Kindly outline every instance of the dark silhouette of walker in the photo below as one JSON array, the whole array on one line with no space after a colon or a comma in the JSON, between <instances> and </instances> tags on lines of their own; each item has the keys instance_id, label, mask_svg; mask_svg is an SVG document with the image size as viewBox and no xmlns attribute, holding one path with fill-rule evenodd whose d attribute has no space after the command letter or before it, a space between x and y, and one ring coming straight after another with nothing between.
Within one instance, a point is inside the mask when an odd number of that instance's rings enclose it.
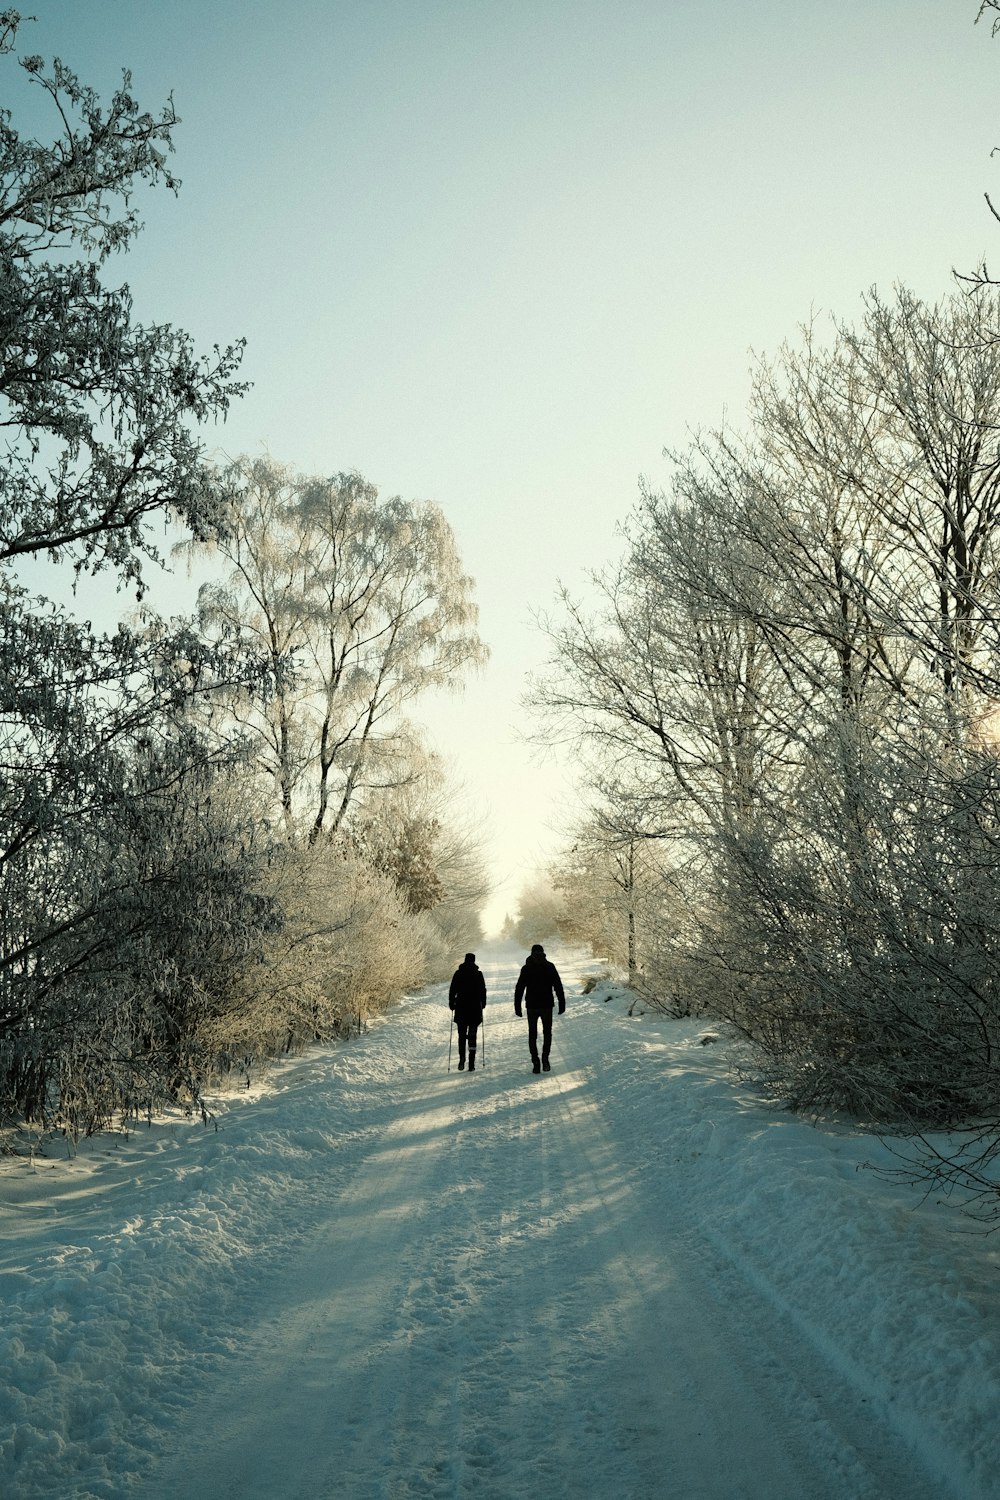
<instances>
[{"instance_id":1,"label":"dark silhouette of walker","mask_svg":"<svg viewBox=\"0 0 1000 1500\"><path fill-rule=\"evenodd\" d=\"M484 976L476 964L474 953L467 953L463 962L458 968L452 978L449 990L449 1006L452 1011L458 1039L458 1070L464 1070L467 1056L469 1072L475 1071L478 1027L482 1023L487 994Z\"/></svg>"},{"instance_id":2,"label":"dark silhouette of walker","mask_svg":"<svg viewBox=\"0 0 1000 1500\"><path fill-rule=\"evenodd\" d=\"M565 1013L565 998L562 982L555 965L548 960L541 944L535 944L520 972L516 985L514 999L515 1015L522 1016L522 997L527 1010L529 1048L534 1072L550 1071L549 1057L551 1048L553 1009L557 1001L559 1014ZM539 1021L542 1027L542 1052L539 1060L537 1036Z\"/></svg>"}]
</instances>

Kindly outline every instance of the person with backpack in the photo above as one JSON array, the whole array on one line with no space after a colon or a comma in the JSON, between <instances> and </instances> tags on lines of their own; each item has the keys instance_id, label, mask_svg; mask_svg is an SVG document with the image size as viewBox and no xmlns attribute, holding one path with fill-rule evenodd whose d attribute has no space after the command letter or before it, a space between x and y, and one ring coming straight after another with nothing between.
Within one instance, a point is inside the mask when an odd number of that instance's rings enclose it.
<instances>
[{"instance_id":1,"label":"person with backpack","mask_svg":"<svg viewBox=\"0 0 1000 1500\"><path fill-rule=\"evenodd\" d=\"M467 953L463 962L454 973L449 990L449 1006L453 1012L457 1031L459 1056L458 1069L463 1070L468 1056L468 1068L470 1072L475 1070L478 1028L482 1022L487 993L484 976L476 964L474 953Z\"/></svg>"},{"instance_id":2,"label":"person with backpack","mask_svg":"<svg viewBox=\"0 0 1000 1500\"><path fill-rule=\"evenodd\" d=\"M559 1015L565 1013L565 996L560 976L554 964L547 959L542 944L534 944L517 980L514 998L515 1014L522 1017L522 997L527 1007L529 1049L534 1073L550 1070L549 1056L551 1047L553 1010L557 1001ZM542 1051L540 1061L537 1043L537 1032L539 1020L542 1026Z\"/></svg>"}]
</instances>

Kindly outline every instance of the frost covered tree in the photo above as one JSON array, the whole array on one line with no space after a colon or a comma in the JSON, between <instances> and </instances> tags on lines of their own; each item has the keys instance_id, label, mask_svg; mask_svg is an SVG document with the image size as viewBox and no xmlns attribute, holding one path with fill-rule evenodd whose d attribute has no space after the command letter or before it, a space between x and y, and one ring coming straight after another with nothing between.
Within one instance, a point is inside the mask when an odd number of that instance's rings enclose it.
<instances>
[{"instance_id":1,"label":"frost covered tree","mask_svg":"<svg viewBox=\"0 0 1000 1500\"><path fill-rule=\"evenodd\" d=\"M684 912L677 882L660 858L661 842L641 837L634 828L618 826L613 806L595 808L577 829L572 846L551 865L551 878L562 899L561 937L588 945L595 956L603 957L625 973L629 986L649 1003L675 1013L686 1012L691 1004L679 996L673 957Z\"/></svg>"},{"instance_id":2,"label":"frost covered tree","mask_svg":"<svg viewBox=\"0 0 1000 1500\"><path fill-rule=\"evenodd\" d=\"M516 909L508 921L502 936L517 940L526 946L561 936L566 909L563 893L557 888L551 871L540 871L524 883L518 894Z\"/></svg>"},{"instance_id":3,"label":"frost covered tree","mask_svg":"<svg viewBox=\"0 0 1000 1500\"><path fill-rule=\"evenodd\" d=\"M929 307L902 289L889 301L872 294L858 327L841 327L827 348L809 335L757 374L748 435L709 434L678 460L673 493L644 497L622 566L602 577L603 608L590 617L570 602L550 633L555 651L547 693L553 722L594 745L593 779L619 827L657 838L691 918L679 932L672 965L680 987L729 1016L756 1048L773 1083L804 1108L849 1107L874 1119L942 1121L985 1112L995 1096L1000 1019L996 934L1000 926L991 876L1000 855L994 722L997 700L1000 365L995 294L983 291Z\"/></svg>"},{"instance_id":4,"label":"frost covered tree","mask_svg":"<svg viewBox=\"0 0 1000 1500\"><path fill-rule=\"evenodd\" d=\"M45 143L16 129L10 108L0 112L0 413L5 445L0 477L0 562L38 553L69 556L79 568L111 564L128 577L138 577L141 555L151 549L146 523L153 515L176 514L198 534L215 524L220 515L220 490L193 427L223 414L242 388L234 379L241 352L239 344L202 357L186 334L174 327L137 324L128 287L107 285L108 258L128 248L141 226L132 200L138 184L179 188L168 164L177 117L171 102L155 117L134 100L128 73L107 107L58 59L49 67L40 56L12 57L20 16L9 10L0 15L0 59L21 72L29 87L47 98L56 137Z\"/></svg>"},{"instance_id":5,"label":"frost covered tree","mask_svg":"<svg viewBox=\"0 0 1000 1500\"><path fill-rule=\"evenodd\" d=\"M132 201L138 186L177 188L168 163L176 117L170 102L157 117L140 109L127 76L107 107L61 62L13 55L21 16L7 10L0 15L0 63L13 72L6 98L26 97L29 116L42 119L47 105L54 136L47 142L17 127L10 107L0 113L0 420L5 457L0 469L0 1098L2 1111L61 1118L74 1131L101 1122L113 1108L133 1109L140 1087L132 1066L147 1069L146 1099L161 1092L167 1072L152 1065L149 1027L138 1022L146 976L139 954L157 929L172 932L176 984L199 983L176 965L185 929L174 925L179 866L159 850L159 876L150 869L150 845L127 889L120 874L154 816L184 819L179 790L186 786L203 806L207 781L228 753L202 742L185 727L192 699L245 672L183 629L123 627L108 637L29 594L16 571L23 559L40 556L91 572L105 567L141 588L142 557L155 554L150 523L170 516L202 534L222 516L221 491L194 429L207 419L221 417L237 393L238 346L202 358L179 329L136 322L128 287L109 283L110 257L129 247L140 226Z\"/></svg>"},{"instance_id":6,"label":"frost covered tree","mask_svg":"<svg viewBox=\"0 0 1000 1500\"><path fill-rule=\"evenodd\" d=\"M225 580L202 587L201 614L207 628L220 639L240 638L270 671L275 691L264 709L256 700L233 700L229 712L255 744L258 763L273 785L288 831L298 830L311 842L338 834L355 799L405 782L411 773L413 742L404 718L407 707L427 689L458 686L465 672L481 664L486 653L477 633L471 580L463 573L450 527L436 505L385 497L357 474L340 474L327 479L305 477L266 458L239 461L227 471L227 519L224 534L212 547L229 569Z\"/></svg>"}]
</instances>

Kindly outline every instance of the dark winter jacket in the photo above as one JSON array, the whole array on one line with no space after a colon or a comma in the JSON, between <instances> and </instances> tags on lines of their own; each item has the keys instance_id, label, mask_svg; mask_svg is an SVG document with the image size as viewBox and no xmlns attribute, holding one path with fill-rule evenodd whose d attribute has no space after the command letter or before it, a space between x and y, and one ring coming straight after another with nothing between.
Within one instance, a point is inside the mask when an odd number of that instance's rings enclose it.
<instances>
[{"instance_id":1,"label":"dark winter jacket","mask_svg":"<svg viewBox=\"0 0 1000 1500\"><path fill-rule=\"evenodd\" d=\"M526 1001L529 1011L551 1011L557 998L559 1014L565 1012L565 997L561 980L556 968L545 956L543 952L537 953L532 952L522 967L515 989L515 1012L520 1015L522 996Z\"/></svg>"},{"instance_id":2,"label":"dark winter jacket","mask_svg":"<svg viewBox=\"0 0 1000 1500\"><path fill-rule=\"evenodd\" d=\"M487 990L484 977L477 965L466 960L461 964L452 977L449 992L449 1007L460 1015L480 1015L486 1003Z\"/></svg>"}]
</instances>

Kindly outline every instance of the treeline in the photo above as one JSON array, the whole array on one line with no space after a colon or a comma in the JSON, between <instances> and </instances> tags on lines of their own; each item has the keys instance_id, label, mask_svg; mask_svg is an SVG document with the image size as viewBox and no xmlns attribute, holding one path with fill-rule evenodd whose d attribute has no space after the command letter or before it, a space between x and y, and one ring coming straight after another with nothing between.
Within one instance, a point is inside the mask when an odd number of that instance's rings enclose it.
<instances>
[{"instance_id":1,"label":"treeline","mask_svg":"<svg viewBox=\"0 0 1000 1500\"><path fill-rule=\"evenodd\" d=\"M676 459L671 493L643 493L621 563L597 580L603 605L589 614L567 597L550 630L554 658L543 695L553 721L590 742L594 813L555 875L564 892L564 919L614 939L636 980L674 1012L724 1015L753 1047L762 1074L799 1109L840 1110L910 1128L973 1121L980 1127L960 1160L939 1161L934 1169L992 1192L989 1161L1000 1144L1000 594L1000 301L990 285L977 285L931 307L903 288L887 299L871 293L858 326L841 325L824 345L811 332L757 371L745 433L709 433Z\"/></svg>"},{"instance_id":2,"label":"treeline","mask_svg":"<svg viewBox=\"0 0 1000 1500\"><path fill-rule=\"evenodd\" d=\"M180 330L136 322L128 287L108 285L107 261L139 232L130 197L139 183L177 188L168 166L175 113L146 114L132 97L128 75L107 107L61 63L14 55L19 16L0 15L0 55L20 85L48 97L59 134L45 146L0 116L0 396L5 446L0 492L0 1121L41 1121L79 1134L177 1100L199 1110L207 1081L293 1047L355 1028L409 985L443 972L476 930L487 883L473 833L453 821L441 770L406 723L407 706L427 687L455 684L483 659L470 580L463 574L448 524L435 505L383 498L355 473L312 479L265 459L219 469L208 463L197 430L241 396L239 344L203 357ZM104 633L30 591L23 563L40 558L141 590L143 567L156 558L151 523L170 520L189 537L185 547L217 562L194 619L162 621L149 612Z\"/></svg>"}]
</instances>

